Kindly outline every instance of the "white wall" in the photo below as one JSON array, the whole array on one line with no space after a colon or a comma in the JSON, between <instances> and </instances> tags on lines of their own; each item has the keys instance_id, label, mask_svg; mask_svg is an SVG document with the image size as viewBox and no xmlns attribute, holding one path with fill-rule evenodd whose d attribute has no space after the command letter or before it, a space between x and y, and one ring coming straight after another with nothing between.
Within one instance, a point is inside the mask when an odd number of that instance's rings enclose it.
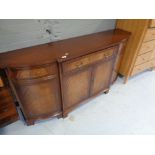
<instances>
[{"instance_id":1,"label":"white wall","mask_svg":"<svg viewBox=\"0 0 155 155\"><path fill-rule=\"evenodd\" d=\"M84 19L86 20L78 19L44 19L40 20L30 19L0 19L0 52L5 52L11 50L22 48L53 41L60 40L77 36L79 36L92 33L106 30L111 29L113 29L115 25L115 20L111 19ZM47 30L47 29L51 31L51 34L45 31Z\"/></svg>"}]
</instances>

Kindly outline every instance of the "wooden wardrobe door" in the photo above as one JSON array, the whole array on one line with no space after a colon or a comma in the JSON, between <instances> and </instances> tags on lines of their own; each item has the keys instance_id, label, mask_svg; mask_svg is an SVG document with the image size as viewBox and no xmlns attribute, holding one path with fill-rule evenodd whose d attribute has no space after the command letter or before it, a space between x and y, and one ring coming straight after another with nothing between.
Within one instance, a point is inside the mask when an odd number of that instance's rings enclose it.
<instances>
[{"instance_id":1,"label":"wooden wardrobe door","mask_svg":"<svg viewBox=\"0 0 155 155\"><path fill-rule=\"evenodd\" d=\"M60 92L59 87L59 82L58 78L55 78L51 79L44 80L37 82L33 81L32 83L23 84L19 84L19 83L15 85L17 92L23 108L23 111L27 117L27 119L37 119L42 118L47 116L51 116L61 112Z\"/></svg>"},{"instance_id":2,"label":"wooden wardrobe door","mask_svg":"<svg viewBox=\"0 0 155 155\"><path fill-rule=\"evenodd\" d=\"M91 90L91 95L94 95L102 91L109 89L111 81L112 70L113 66L113 59L111 59L111 60L103 62L100 63L95 66L94 69L92 77L93 79Z\"/></svg>"},{"instance_id":3,"label":"wooden wardrobe door","mask_svg":"<svg viewBox=\"0 0 155 155\"><path fill-rule=\"evenodd\" d=\"M91 70L90 68L86 68L86 69L78 71L75 72L68 75L65 75L63 79L63 93L64 109L70 108L75 105L80 103L82 101L88 98L89 96L90 84L91 74Z\"/></svg>"}]
</instances>

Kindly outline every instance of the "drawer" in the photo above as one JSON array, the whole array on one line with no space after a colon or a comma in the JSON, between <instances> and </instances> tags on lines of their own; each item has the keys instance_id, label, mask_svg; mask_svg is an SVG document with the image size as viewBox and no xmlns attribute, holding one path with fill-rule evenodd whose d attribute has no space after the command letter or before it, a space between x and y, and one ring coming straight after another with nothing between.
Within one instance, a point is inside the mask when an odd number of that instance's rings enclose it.
<instances>
[{"instance_id":1,"label":"drawer","mask_svg":"<svg viewBox=\"0 0 155 155\"><path fill-rule=\"evenodd\" d=\"M4 85L4 84L2 79L0 75L0 88L5 86Z\"/></svg>"},{"instance_id":2,"label":"drawer","mask_svg":"<svg viewBox=\"0 0 155 155\"><path fill-rule=\"evenodd\" d=\"M136 60L135 65L138 65L146 62L149 61L149 60L151 56L151 52L149 52L138 56Z\"/></svg>"},{"instance_id":3,"label":"drawer","mask_svg":"<svg viewBox=\"0 0 155 155\"><path fill-rule=\"evenodd\" d=\"M150 65L151 67L155 67L155 59L154 59L150 61Z\"/></svg>"},{"instance_id":4,"label":"drawer","mask_svg":"<svg viewBox=\"0 0 155 155\"><path fill-rule=\"evenodd\" d=\"M90 54L86 56L81 57L70 61L67 61L62 64L63 72L65 72L80 68L85 66L88 65L95 63L102 60L107 59L113 56L114 54L114 52L115 48L111 48L109 49L103 50L96 52L92 54Z\"/></svg>"},{"instance_id":5,"label":"drawer","mask_svg":"<svg viewBox=\"0 0 155 155\"><path fill-rule=\"evenodd\" d=\"M155 27L155 19L151 19L150 22L149 27Z\"/></svg>"},{"instance_id":6,"label":"drawer","mask_svg":"<svg viewBox=\"0 0 155 155\"><path fill-rule=\"evenodd\" d=\"M149 68L150 68L150 62L147 62L145 63L134 67L132 73L131 74L132 76L145 70Z\"/></svg>"},{"instance_id":7,"label":"drawer","mask_svg":"<svg viewBox=\"0 0 155 155\"><path fill-rule=\"evenodd\" d=\"M43 77L45 76L57 74L58 70L57 68L57 64L47 64L49 65L35 66L37 67L25 68L11 68L9 74L10 74L12 78L20 80L29 79L33 79Z\"/></svg>"},{"instance_id":8,"label":"drawer","mask_svg":"<svg viewBox=\"0 0 155 155\"><path fill-rule=\"evenodd\" d=\"M155 50L153 50L151 54L150 60L151 59L155 59Z\"/></svg>"},{"instance_id":9,"label":"drawer","mask_svg":"<svg viewBox=\"0 0 155 155\"><path fill-rule=\"evenodd\" d=\"M153 50L155 46L155 40L151 41L142 43L142 45L139 52L139 55L146 53Z\"/></svg>"},{"instance_id":10,"label":"drawer","mask_svg":"<svg viewBox=\"0 0 155 155\"><path fill-rule=\"evenodd\" d=\"M151 28L149 29L148 29L146 33L144 38L144 42L151 41L151 40L155 40L155 28Z\"/></svg>"}]
</instances>

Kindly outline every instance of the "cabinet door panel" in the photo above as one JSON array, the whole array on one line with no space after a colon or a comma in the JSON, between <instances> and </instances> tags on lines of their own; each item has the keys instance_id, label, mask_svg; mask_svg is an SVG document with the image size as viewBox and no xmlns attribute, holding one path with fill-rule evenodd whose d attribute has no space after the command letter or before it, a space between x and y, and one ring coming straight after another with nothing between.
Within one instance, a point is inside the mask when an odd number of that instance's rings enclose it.
<instances>
[{"instance_id":1,"label":"cabinet door panel","mask_svg":"<svg viewBox=\"0 0 155 155\"><path fill-rule=\"evenodd\" d=\"M53 79L49 79L51 80L42 81L37 83L26 84L22 85L23 84L16 84L16 89L22 105L23 107L23 112L24 110L28 118L32 118L41 117L49 115L52 115L61 111L60 94L58 82L59 84L59 82L57 78Z\"/></svg>"},{"instance_id":2,"label":"cabinet door panel","mask_svg":"<svg viewBox=\"0 0 155 155\"><path fill-rule=\"evenodd\" d=\"M64 107L65 109L73 106L88 98L89 96L90 84L91 72L90 67L88 70L88 68L85 70L83 70L70 75L65 76L63 79L63 91Z\"/></svg>"},{"instance_id":3,"label":"cabinet door panel","mask_svg":"<svg viewBox=\"0 0 155 155\"><path fill-rule=\"evenodd\" d=\"M93 81L91 89L91 95L94 95L100 92L109 88L110 84L111 76L113 65L113 59L106 62L103 62L99 64L96 65L96 67L94 67L93 77Z\"/></svg>"}]
</instances>

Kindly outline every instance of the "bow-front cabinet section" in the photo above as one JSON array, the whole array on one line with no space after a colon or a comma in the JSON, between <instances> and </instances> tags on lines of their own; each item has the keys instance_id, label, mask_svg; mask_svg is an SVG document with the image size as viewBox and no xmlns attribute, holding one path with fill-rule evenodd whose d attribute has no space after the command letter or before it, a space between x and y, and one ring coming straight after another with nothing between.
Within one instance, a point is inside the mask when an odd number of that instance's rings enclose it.
<instances>
[{"instance_id":1,"label":"bow-front cabinet section","mask_svg":"<svg viewBox=\"0 0 155 155\"><path fill-rule=\"evenodd\" d=\"M7 69L7 73L14 90L15 90L17 95L20 106L26 120L27 124L33 124L35 120L51 117L49 116L56 116L61 115L61 99L59 77L58 72L58 68L56 63L51 63L53 64L48 64L39 66L35 66L30 68L25 67L19 68L9 68Z\"/></svg>"},{"instance_id":2,"label":"bow-front cabinet section","mask_svg":"<svg viewBox=\"0 0 155 155\"><path fill-rule=\"evenodd\" d=\"M101 93L108 93L111 85L116 79L126 43L131 33L117 29L83 36L45 44L13 51L0 54L0 66L7 78L10 89L12 93L12 101L17 102L18 106L22 113L27 125L32 125L38 120L46 119L50 117L66 117L68 113L85 101Z\"/></svg>"}]
</instances>

